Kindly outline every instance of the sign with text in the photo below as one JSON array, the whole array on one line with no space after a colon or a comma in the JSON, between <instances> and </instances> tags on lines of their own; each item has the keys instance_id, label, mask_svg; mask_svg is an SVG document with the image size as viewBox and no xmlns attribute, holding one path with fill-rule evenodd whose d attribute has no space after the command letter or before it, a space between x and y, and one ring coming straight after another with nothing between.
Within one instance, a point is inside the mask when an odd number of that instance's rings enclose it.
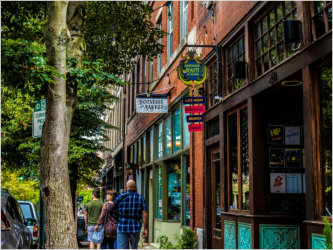
<instances>
[{"instance_id":1,"label":"sign with text","mask_svg":"<svg viewBox=\"0 0 333 250\"><path fill-rule=\"evenodd\" d=\"M187 126L189 127L188 128L189 132L192 132L203 131L203 125L201 124L191 124Z\"/></svg>"},{"instance_id":2,"label":"sign with text","mask_svg":"<svg viewBox=\"0 0 333 250\"><path fill-rule=\"evenodd\" d=\"M203 122L204 120L204 116L202 115L188 115L190 116L186 116L186 119L188 123L193 122Z\"/></svg>"},{"instance_id":3,"label":"sign with text","mask_svg":"<svg viewBox=\"0 0 333 250\"><path fill-rule=\"evenodd\" d=\"M32 132L32 136L35 138L41 137L42 133L42 130L45 119L46 113L46 101L45 99L37 102L36 103L33 113L33 121Z\"/></svg>"},{"instance_id":4,"label":"sign with text","mask_svg":"<svg viewBox=\"0 0 333 250\"><path fill-rule=\"evenodd\" d=\"M168 113L168 102L167 98L141 98L137 97L136 100L136 113Z\"/></svg>"},{"instance_id":5,"label":"sign with text","mask_svg":"<svg viewBox=\"0 0 333 250\"><path fill-rule=\"evenodd\" d=\"M205 96L202 96L198 97L184 97L183 100L183 104L205 104Z\"/></svg>"},{"instance_id":6,"label":"sign with text","mask_svg":"<svg viewBox=\"0 0 333 250\"><path fill-rule=\"evenodd\" d=\"M203 105L199 105L201 106L185 106L185 113L204 113L205 111L205 106Z\"/></svg>"}]
</instances>

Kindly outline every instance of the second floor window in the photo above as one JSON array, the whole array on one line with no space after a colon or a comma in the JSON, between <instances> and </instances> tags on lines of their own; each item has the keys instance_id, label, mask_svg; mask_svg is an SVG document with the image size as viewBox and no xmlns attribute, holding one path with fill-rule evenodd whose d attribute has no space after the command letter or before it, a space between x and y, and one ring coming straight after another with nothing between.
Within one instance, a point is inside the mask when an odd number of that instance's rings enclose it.
<instances>
[{"instance_id":1,"label":"second floor window","mask_svg":"<svg viewBox=\"0 0 333 250\"><path fill-rule=\"evenodd\" d=\"M157 58L157 69L158 75L161 71L162 67L161 58L161 54L159 54ZM158 29L162 30L162 19L160 18L157 23L157 25ZM161 44L162 44L162 37L161 39L160 37L158 42Z\"/></svg>"},{"instance_id":2,"label":"second floor window","mask_svg":"<svg viewBox=\"0 0 333 250\"><path fill-rule=\"evenodd\" d=\"M277 64L281 62L286 58L293 54L295 52L291 49L291 45L285 44L284 39L283 21L287 19L297 19L297 12L296 3L292 1L286 1L284 2L280 2L271 8L266 15L255 23L255 42L256 76L258 76L265 72Z\"/></svg>"},{"instance_id":3,"label":"second floor window","mask_svg":"<svg viewBox=\"0 0 333 250\"><path fill-rule=\"evenodd\" d=\"M245 61L245 49L244 36L241 36L241 37L231 44L227 50L227 94L230 94L235 91L244 86L246 79L237 79L234 77L233 66L233 62L238 61Z\"/></svg>"},{"instance_id":4,"label":"second floor window","mask_svg":"<svg viewBox=\"0 0 333 250\"><path fill-rule=\"evenodd\" d=\"M181 19L180 28L181 26L180 33L180 40L184 39L188 33L188 1L182 1L180 2L181 6Z\"/></svg>"},{"instance_id":5,"label":"second floor window","mask_svg":"<svg viewBox=\"0 0 333 250\"><path fill-rule=\"evenodd\" d=\"M218 88L217 83L218 85L217 78L217 70L216 61L208 66L208 78L206 81L206 85L207 105L207 109L219 101L216 98L215 100L215 96L218 96Z\"/></svg>"},{"instance_id":6,"label":"second floor window","mask_svg":"<svg viewBox=\"0 0 333 250\"><path fill-rule=\"evenodd\" d=\"M311 13L313 25L313 31L314 39L316 39L327 32L332 29L332 2L330 1L314 1L312 2L311 3Z\"/></svg>"},{"instance_id":7,"label":"second floor window","mask_svg":"<svg viewBox=\"0 0 333 250\"><path fill-rule=\"evenodd\" d=\"M168 6L168 22L167 20L168 26L168 57L169 59L172 55L173 51L173 2L171 2Z\"/></svg>"}]
</instances>

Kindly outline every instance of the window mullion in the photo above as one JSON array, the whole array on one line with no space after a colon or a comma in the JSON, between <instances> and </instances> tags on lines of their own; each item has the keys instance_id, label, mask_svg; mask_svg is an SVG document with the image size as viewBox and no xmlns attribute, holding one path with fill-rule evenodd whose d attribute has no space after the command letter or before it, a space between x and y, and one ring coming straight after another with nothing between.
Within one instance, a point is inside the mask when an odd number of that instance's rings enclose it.
<instances>
[{"instance_id":1,"label":"window mullion","mask_svg":"<svg viewBox=\"0 0 333 250\"><path fill-rule=\"evenodd\" d=\"M238 210L241 210L241 198L242 192L241 187L242 189L241 174L241 144L240 127L240 109L238 109L237 112L237 146L238 164Z\"/></svg>"}]
</instances>

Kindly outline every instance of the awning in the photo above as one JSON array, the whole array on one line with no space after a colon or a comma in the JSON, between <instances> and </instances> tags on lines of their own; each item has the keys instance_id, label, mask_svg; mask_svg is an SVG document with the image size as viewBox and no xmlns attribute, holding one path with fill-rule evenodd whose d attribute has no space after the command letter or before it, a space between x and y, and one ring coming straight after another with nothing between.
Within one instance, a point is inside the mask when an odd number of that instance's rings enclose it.
<instances>
[{"instance_id":1,"label":"awning","mask_svg":"<svg viewBox=\"0 0 333 250\"><path fill-rule=\"evenodd\" d=\"M109 160L103 168L101 172L102 174L97 180L98 182L104 178L104 176L113 168L111 168L107 170L107 168L112 162L121 150Z\"/></svg>"}]
</instances>

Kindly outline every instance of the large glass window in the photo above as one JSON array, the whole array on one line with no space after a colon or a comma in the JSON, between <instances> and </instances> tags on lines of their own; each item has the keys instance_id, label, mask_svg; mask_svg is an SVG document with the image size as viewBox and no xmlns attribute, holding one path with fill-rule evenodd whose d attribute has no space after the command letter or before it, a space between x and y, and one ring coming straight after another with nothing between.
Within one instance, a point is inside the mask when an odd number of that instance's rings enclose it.
<instances>
[{"instance_id":1,"label":"large glass window","mask_svg":"<svg viewBox=\"0 0 333 250\"><path fill-rule=\"evenodd\" d=\"M330 64L319 69L320 83L320 99L321 121L322 143L321 142L322 149L321 147L322 158L321 163L323 175L324 207L323 215L328 216L332 216L332 65Z\"/></svg>"},{"instance_id":2,"label":"large glass window","mask_svg":"<svg viewBox=\"0 0 333 250\"><path fill-rule=\"evenodd\" d=\"M179 164L173 163L168 165L168 217L167 215L168 220L180 220L181 212L181 168Z\"/></svg>"},{"instance_id":3,"label":"large glass window","mask_svg":"<svg viewBox=\"0 0 333 250\"><path fill-rule=\"evenodd\" d=\"M157 157L158 158L164 157L163 156L163 123L161 122L158 126L157 140L158 140Z\"/></svg>"},{"instance_id":4,"label":"large glass window","mask_svg":"<svg viewBox=\"0 0 333 250\"><path fill-rule=\"evenodd\" d=\"M168 34L168 58L172 56L173 50L173 2L171 1L168 6Z\"/></svg>"},{"instance_id":5,"label":"large glass window","mask_svg":"<svg viewBox=\"0 0 333 250\"><path fill-rule=\"evenodd\" d=\"M149 79L150 84L153 80L153 61L150 61L149 77Z\"/></svg>"},{"instance_id":6,"label":"large glass window","mask_svg":"<svg viewBox=\"0 0 333 250\"><path fill-rule=\"evenodd\" d=\"M144 135L142 139L142 164L146 164L146 135Z\"/></svg>"},{"instance_id":7,"label":"large glass window","mask_svg":"<svg viewBox=\"0 0 333 250\"><path fill-rule=\"evenodd\" d=\"M186 226L190 226L190 160L189 156L186 155L184 158L185 158L184 167L184 181L185 179L184 186L184 225Z\"/></svg>"},{"instance_id":8,"label":"large glass window","mask_svg":"<svg viewBox=\"0 0 333 250\"><path fill-rule=\"evenodd\" d=\"M279 2L269 10L267 14L257 22L255 24L255 46L256 72L256 76L260 75L277 64L281 62L286 58L293 54L294 52L291 48L292 45L285 44L284 37L283 20L288 19L297 19L297 12L296 3L292 1L286 1L284 2Z\"/></svg>"},{"instance_id":9,"label":"large glass window","mask_svg":"<svg viewBox=\"0 0 333 250\"><path fill-rule=\"evenodd\" d=\"M137 144L138 144L138 165L141 166L142 164L142 144L140 139Z\"/></svg>"},{"instance_id":10,"label":"large glass window","mask_svg":"<svg viewBox=\"0 0 333 250\"><path fill-rule=\"evenodd\" d=\"M314 39L318 38L332 29L332 1L312 1L311 4L311 10L313 26L313 31Z\"/></svg>"},{"instance_id":11,"label":"large glass window","mask_svg":"<svg viewBox=\"0 0 333 250\"><path fill-rule=\"evenodd\" d=\"M181 8L180 13L181 18L180 29L180 40L184 39L188 33L188 1L180 1Z\"/></svg>"},{"instance_id":12,"label":"large glass window","mask_svg":"<svg viewBox=\"0 0 333 250\"><path fill-rule=\"evenodd\" d=\"M168 116L164 121L164 146L165 150L164 151L166 156L170 155L172 152L172 143L171 122L171 116Z\"/></svg>"},{"instance_id":13,"label":"large glass window","mask_svg":"<svg viewBox=\"0 0 333 250\"><path fill-rule=\"evenodd\" d=\"M245 40L243 34L241 37L231 44L227 50L227 84L228 82L227 93L228 95L245 85L245 83L246 79L237 79L234 77L233 66L233 62L238 61L245 61Z\"/></svg>"},{"instance_id":14,"label":"large glass window","mask_svg":"<svg viewBox=\"0 0 333 250\"><path fill-rule=\"evenodd\" d=\"M186 114L184 112L184 107L187 105L183 105L183 143L184 147L189 146L190 144L190 133L188 129L188 125L191 124L187 122L186 118Z\"/></svg>"},{"instance_id":15,"label":"large glass window","mask_svg":"<svg viewBox=\"0 0 333 250\"><path fill-rule=\"evenodd\" d=\"M207 103L207 108L211 107L213 105L218 102L218 99L215 99L215 96L218 96L218 87L217 72L216 61L208 66L208 77L205 83L207 92L206 91Z\"/></svg>"},{"instance_id":16,"label":"large glass window","mask_svg":"<svg viewBox=\"0 0 333 250\"><path fill-rule=\"evenodd\" d=\"M135 143L134 146L133 159L133 163L137 164L138 163L137 158L137 143Z\"/></svg>"},{"instance_id":17,"label":"large glass window","mask_svg":"<svg viewBox=\"0 0 333 250\"><path fill-rule=\"evenodd\" d=\"M156 218L158 218L162 219L162 166L158 166L156 169Z\"/></svg>"},{"instance_id":18,"label":"large glass window","mask_svg":"<svg viewBox=\"0 0 333 250\"><path fill-rule=\"evenodd\" d=\"M246 107L242 107L233 112L228 115L228 122L227 127L228 135L228 154L229 186L229 208L232 210L249 210L249 166L248 143L248 124L247 109Z\"/></svg>"},{"instance_id":19,"label":"large glass window","mask_svg":"<svg viewBox=\"0 0 333 250\"><path fill-rule=\"evenodd\" d=\"M154 128L152 128L149 133L150 137L149 135L150 145L150 151L149 149L150 153L149 151L150 159L148 160L153 161L154 157L153 159L154 151Z\"/></svg>"},{"instance_id":20,"label":"large glass window","mask_svg":"<svg viewBox=\"0 0 333 250\"><path fill-rule=\"evenodd\" d=\"M181 111L180 107L174 111L173 118L173 142L174 152L176 152L181 149Z\"/></svg>"}]
</instances>

